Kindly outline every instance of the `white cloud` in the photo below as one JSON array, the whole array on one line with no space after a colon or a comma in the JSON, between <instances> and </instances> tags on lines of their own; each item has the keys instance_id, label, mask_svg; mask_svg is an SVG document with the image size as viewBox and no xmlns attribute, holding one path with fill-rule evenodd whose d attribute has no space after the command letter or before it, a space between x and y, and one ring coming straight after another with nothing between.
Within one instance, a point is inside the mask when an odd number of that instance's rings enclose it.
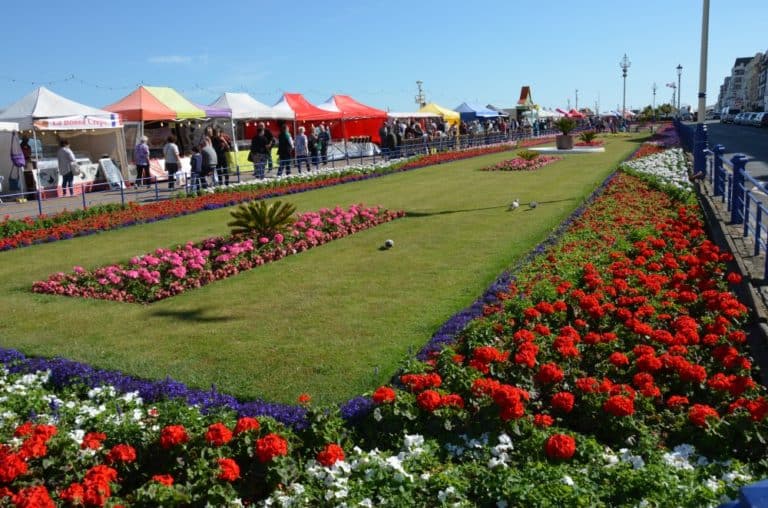
<instances>
[{"instance_id":1,"label":"white cloud","mask_svg":"<svg viewBox=\"0 0 768 508\"><path fill-rule=\"evenodd\" d=\"M175 55L162 55L158 56L153 56L148 58L148 62L156 64L186 64L191 63L193 59L191 56Z\"/></svg>"}]
</instances>

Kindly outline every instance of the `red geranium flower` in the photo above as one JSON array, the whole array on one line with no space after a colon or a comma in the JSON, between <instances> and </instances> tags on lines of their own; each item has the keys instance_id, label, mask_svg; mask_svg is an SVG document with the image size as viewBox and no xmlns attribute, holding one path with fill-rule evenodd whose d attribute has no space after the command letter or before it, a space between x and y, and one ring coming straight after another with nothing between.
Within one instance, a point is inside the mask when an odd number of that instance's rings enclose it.
<instances>
[{"instance_id":1,"label":"red geranium flower","mask_svg":"<svg viewBox=\"0 0 768 508\"><path fill-rule=\"evenodd\" d=\"M85 435L81 444L81 449L90 449L97 450L102 446L102 442L107 438L106 434L97 432L90 432Z\"/></svg>"},{"instance_id":2,"label":"red geranium flower","mask_svg":"<svg viewBox=\"0 0 768 508\"><path fill-rule=\"evenodd\" d=\"M160 474L152 476L151 480L157 483L167 486L172 486L174 482L174 478L168 474Z\"/></svg>"},{"instance_id":3,"label":"red geranium flower","mask_svg":"<svg viewBox=\"0 0 768 508\"><path fill-rule=\"evenodd\" d=\"M113 447L107 455L106 459L108 463L130 463L136 461L136 452L134 448L127 444L118 444Z\"/></svg>"},{"instance_id":4,"label":"red geranium flower","mask_svg":"<svg viewBox=\"0 0 768 508\"><path fill-rule=\"evenodd\" d=\"M220 422L218 422L209 426L205 436L206 441L214 446L221 446L228 443L233 438L233 434L227 426Z\"/></svg>"},{"instance_id":5,"label":"red geranium flower","mask_svg":"<svg viewBox=\"0 0 768 508\"><path fill-rule=\"evenodd\" d=\"M539 427L549 427L554 423L554 419L550 416L546 414L535 414L534 417L534 424Z\"/></svg>"},{"instance_id":6,"label":"red geranium flower","mask_svg":"<svg viewBox=\"0 0 768 508\"><path fill-rule=\"evenodd\" d=\"M310 403L312 398L310 397L312 396L306 393L303 393L299 395L297 400L299 404L301 404L305 405Z\"/></svg>"},{"instance_id":7,"label":"red geranium flower","mask_svg":"<svg viewBox=\"0 0 768 508\"><path fill-rule=\"evenodd\" d=\"M425 390L418 395L416 401L420 408L426 411L431 412L435 410L440 407L441 399L441 395L437 392L433 390Z\"/></svg>"},{"instance_id":8,"label":"red geranium flower","mask_svg":"<svg viewBox=\"0 0 768 508\"><path fill-rule=\"evenodd\" d=\"M553 384L558 383L564 379L564 373L554 361L546 364L542 365L535 377L536 381L542 384Z\"/></svg>"},{"instance_id":9,"label":"red geranium flower","mask_svg":"<svg viewBox=\"0 0 768 508\"><path fill-rule=\"evenodd\" d=\"M23 488L12 497L12 501L17 508L55 508L55 504L51 498L49 493L45 486L41 485Z\"/></svg>"},{"instance_id":10,"label":"red geranium flower","mask_svg":"<svg viewBox=\"0 0 768 508\"><path fill-rule=\"evenodd\" d=\"M218 478L225 481L232 482L236 480L240 477L240 470L239 466L236 461L230 458L219 458L217 462L219 466L219 471Z\"/></svg>"},{"instance_id":11,"label":"red geranium flower","mask_svg":"<svg viewBox=\"0 0 768 508\"><path fill-rule=\"evenodd\" d=\"M258 420L254 418L250 417L242 417L238 419L238 420L234 429L234 435L238 435L238 434L252 430L257 430L260 428L260 424Z\"/></svg>"},{"instance_id":12,"label":"red geranium flower","mask_svg":"<svg viewBox=\"0 0 768 508\"><path fill-rule=\"evenodd\" d=\"M79 483L72 483L71 485L59 493L59 498L67 502L71 505L82 505L84 502L85 490L83 486Z\"/></svg>"},{"instance_id":13,"label":"red geranium flower","mask_svg":"<svg viewBox=\"0 0 768 508\"><path fill-rule=\"evenodd\" d=\"M0 483L10 484L12 482L20 475L26 474L28 467L27 463L21 455L17 453L9 453L8 448L3 445L0 445Z\"/></svg>"},{"instance_id":14,"label":"red geranium flower","mask_svg":"<svg viewBox=\"0 0 768 508\"><path fill-rule=\"evenodd\" d=\"M382 386L377 388L373 394L372 397L373 402L377 404L381 404L394 402L396 398L395 390L387 386Z\"/></svg>"},{"instance_id":15,"label":"red geranium flower","mask_svg":"<svg viewBox=\"0 0 768 508\"><path fill-rule=\"evenodd\" d=\"M551 400L551 404L553 408L563 413L570 413L574 406L575 399L574 395L569 392L558 392L552 396Z\"/></svg>"},{"instance_id":16,"label":"red geranium flower","mask_svg":"<svg viewBox=\"0 0 768 508\"><path fill-rule=\"evenodd\" d=\"M633 400L631 398L619 395L615 395L608 398L608 399L603 406L604 411L614 416L620 417L632 415L634 412Z\"/></svg>"},{"instance_id":17,"label":"red geranium flower","mask_svg":"<svg viewBox=\"0 0 768 508\"><path fill-rule=\"evenodd\" d=\"M342 461L346 458L343 449L337 444L331 443L318 453L316 458L319 463L326 467L330 467L338 461Z\"/></svg>"},{"instance_id":18,"label":"red geranium flower","mask_svg":"<svg viewBox=\"0 0 768 508\"><path fill-rule=\"evenodd\" d=\"M161 448L168 449L178 445L183 444L189 441L189 437L184 426L180 425L169 425L162 429L160 439Z\"/></svg>"},{"instance_id":19,"label":"red geranium flower","mask_svg":"<svg viewBox=\"0 0 768 508\"><path fill-rule=\"evenodd\" d=\"M271 461L274 457L287 455L288 451L288 442L282 437L274 433L271 433L256 441L256 453L259 461L263 463Z\"/></svg>"},{"instance_id":20,"label":"red geranium flower","mask_svg":"<svg viewBox=\"0 0 768 508\"><path fill-rule=\"evenodd\" d=\"M719 414L715 409L707 405L701 404L695 404L689 409L688 417L690 422L699 427L707 427L709 418L715 420L719 419Z\"/></svg>"},{"instance_id":21,"label":"red geranium flower","mask_svg":"<svg viewBox=\"0 0 768 508\"><path fill-rule=\"evenodd\" d=\"M549 458L559 460L568 460L574 456L576 449L576 442L574 438L568 435L562 434L554 434L548 438L545 444L545 452Z\"/></svg>"}]
</instances>

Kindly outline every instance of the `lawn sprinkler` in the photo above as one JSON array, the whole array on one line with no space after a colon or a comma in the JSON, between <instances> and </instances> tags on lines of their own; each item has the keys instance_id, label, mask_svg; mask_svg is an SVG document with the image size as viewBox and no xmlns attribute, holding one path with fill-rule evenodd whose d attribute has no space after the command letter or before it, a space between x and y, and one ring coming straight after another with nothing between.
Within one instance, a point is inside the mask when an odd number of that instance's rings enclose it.
<instances>
[{"instance_id":1,"label":"lawn sprinkler","mask_svg":"<svg viewBox=\"0 0 768 508\"><path fill-rule=\"evenodd\" d=\"M520 204L519 201L520 200L516 198L509 206L508 209L509 211L513 211L519 208Z\"/></svg>"}]
</instances>

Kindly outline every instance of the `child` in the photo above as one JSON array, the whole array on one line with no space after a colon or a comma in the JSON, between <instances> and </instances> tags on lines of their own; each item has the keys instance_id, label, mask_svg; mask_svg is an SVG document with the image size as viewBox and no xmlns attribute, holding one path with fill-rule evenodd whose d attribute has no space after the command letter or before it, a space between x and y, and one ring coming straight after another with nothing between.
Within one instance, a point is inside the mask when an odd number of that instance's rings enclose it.
<instances>
[{"instance_id":1,"label":"child","mask_svg":"<svg viewBox=\"0 0 768 508\"><path fill-rule=\"evenodd\" d=\"M192 148L192 153L190 161L191 167L191 177L190 192L197 192L200 188L201 179L202 171L202 156L198 147L196 146Z\"/></svg>"}]
</instances>

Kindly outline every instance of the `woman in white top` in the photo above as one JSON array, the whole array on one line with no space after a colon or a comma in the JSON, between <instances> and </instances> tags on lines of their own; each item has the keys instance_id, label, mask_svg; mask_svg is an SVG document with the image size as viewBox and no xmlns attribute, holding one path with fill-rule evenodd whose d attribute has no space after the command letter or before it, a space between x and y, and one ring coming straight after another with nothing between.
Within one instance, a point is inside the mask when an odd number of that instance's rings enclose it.
<instances>
[{"instance_id":1,"label":"woman in white top","mask_svg":"<svg viewBox=\"0 0 768 508\"><path fill-rule=\"evenodd\" d=\"M180 160L179 149L175 142L177 140L173 134L167 137L167 142L163 148L163 152L165 163L165 169L168 174L168 188L173 190L175 182L175 174L180 168Z\"/></svg>"},{"instance_id":2,"label":"woman in white top","mask_svg":"<svg viewBox=\"0 0 768 508\"><path fill-rule=\"evenodd\" d=\"M298 133L296 137L294 147L296 158L296 162L298 173L301 174L301 170L302 162L306 164L307 172L311 172L311 168L309 158L308 139L305 133L305 127L301 125L298 129Z\"/></svg>"},{"instance_id":3,"label":"woman in white top","mask_svg":"<svg viewBox=\"0 0 768 508\"><path fill-rule=\"evenodd\" d=\"M60 141L60 148L57 153L58 163L58 170L62 177L62 194L66 195L67 188L69 188L70 195L74 196L73 187L74 172L76 168L75 164L76 158L73 152L69 146L68 140L64 139Z\"/></svg>"}]
</instances>

